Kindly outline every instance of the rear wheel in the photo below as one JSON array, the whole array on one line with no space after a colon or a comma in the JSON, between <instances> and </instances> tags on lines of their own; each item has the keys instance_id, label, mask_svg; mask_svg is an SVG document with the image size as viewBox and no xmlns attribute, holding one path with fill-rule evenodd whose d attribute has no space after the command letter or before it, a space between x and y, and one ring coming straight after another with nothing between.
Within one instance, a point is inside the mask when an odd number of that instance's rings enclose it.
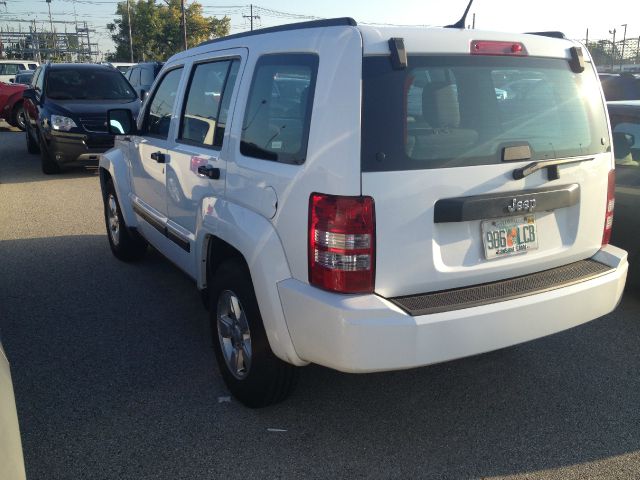
<instances>
[{"instance_id":1,"label":"rear wheel","mask_svg":"<svg viewBox=\"0 0 640 480\"><path fill-rule=\"evenodd\" d=\"M231 393L243 404L252 408L264 407L281 401L288 397L297 383L298 369L276 357L270 348L255 295L249 271L245 264L237 259L231 259L224 262L215 272L210 291L210 314L214 348L222 376Z\"/></svg>"},{"instance_id":2,"label":"rear wheel","mask_svg":"<svg viewBox=\"0 0 640 480\"><path fill-rule=\"evenodd\" d=\"M24 131L26 127L26 120L24 108L22 102L15 105L12 114L12 124L20 129Z\"/></svg>"},{"instance_id":3,"label":"rear wheel","mask_svg":"<svg viewBox=\"0 0 640 480\"><path fill-rule=\"evenodd\" d=\"M108 179L106 183L104 197L103 196L105 221L109 243L113 254L120 260L128 262L139 260L146 254L147 242L136 232L129 229L125 224L112 180Z\"/></svg>"}]
</instances>

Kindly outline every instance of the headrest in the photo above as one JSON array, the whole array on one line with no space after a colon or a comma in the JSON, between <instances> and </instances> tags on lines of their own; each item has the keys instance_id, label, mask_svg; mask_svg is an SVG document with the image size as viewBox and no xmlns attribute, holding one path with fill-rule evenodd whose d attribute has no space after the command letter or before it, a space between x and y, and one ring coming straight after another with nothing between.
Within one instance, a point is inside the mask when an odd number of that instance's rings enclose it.
<instances>
[{"instance_id":1,"label":"headrest","mask_svg":"<svg viewBox=\"0 0 640 480\"><path fill-rule=\"evenodd\" d=\"M433 128L455 128L459 127L460 121L460 115L458 98L456 85L442 82L433 82L425 85L423 89L422 98L422 110L424 119Z\"/></svg>"}]
</instances>

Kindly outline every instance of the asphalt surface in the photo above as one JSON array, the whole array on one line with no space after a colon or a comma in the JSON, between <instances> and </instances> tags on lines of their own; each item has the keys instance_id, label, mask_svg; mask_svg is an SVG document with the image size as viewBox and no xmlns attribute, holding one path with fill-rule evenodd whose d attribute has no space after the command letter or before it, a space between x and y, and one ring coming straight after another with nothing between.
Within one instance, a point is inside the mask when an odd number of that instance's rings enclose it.
<instances>
[{"instance_id":1,"label":"asphalt surface","mask_svg":"<svg viewBox=\"0 0 640 480\"><path fill-rule=\"evenodd\" d=\"M248 410L230 398L215 364L207 316L193 282L153 250L141 264L125 264L112 257L105 237L97 172L79 170L49 177L39 171L39 156L26 154L23 134L0 128L0 333L12 367L28 479L39 479L384 478L632 479L640 477L640 297L627 292L619 308L609 316L554 336L488 354L411 371L351 376L315 366L303 369L298 388L287 402L262 410Z\"/></svg>"}]
</instances>

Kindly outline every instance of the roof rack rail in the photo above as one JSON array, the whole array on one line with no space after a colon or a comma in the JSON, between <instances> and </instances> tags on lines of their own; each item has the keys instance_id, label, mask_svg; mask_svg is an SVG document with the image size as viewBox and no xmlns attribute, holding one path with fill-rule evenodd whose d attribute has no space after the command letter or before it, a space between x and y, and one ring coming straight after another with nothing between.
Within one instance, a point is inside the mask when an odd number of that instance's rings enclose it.
<instances>
[{"instance_id":1,"label":"roof rack rail","mask_svg":"<svg viewBox=\"0 0 640 480\"><path fill-rule=\"evenodd\" d=\"M270 33L287 31L311 28L315 28L337 26L356 26L357 22L353 18L347 17L336 18L308 21L288 24L254 30L226 36L206 41L199 44L198 46L206 45L222 41Z\"/></svg>"},{"instance_id":2,"label":"roof rack rail","mask_svg":"<svg viewBox=\"0 0 640 480\"><path fill-rule=\"evenodd\" d=\"M565 39L567 38L563 32L557 31L543 31L539 32L525 32L526 34L542 36L550 37L552 38Z\"/></svg>"}]
</instances>

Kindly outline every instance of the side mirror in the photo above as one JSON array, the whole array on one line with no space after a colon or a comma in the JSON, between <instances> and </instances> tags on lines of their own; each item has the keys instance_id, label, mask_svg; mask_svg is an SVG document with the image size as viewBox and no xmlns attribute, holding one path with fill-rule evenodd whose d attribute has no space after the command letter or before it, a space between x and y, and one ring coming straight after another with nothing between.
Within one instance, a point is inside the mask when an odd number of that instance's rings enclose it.
<instances>
[{"instance_id":1,"label":"side mirror","mask_svg":"<svg viewBox=\"0 0 640 480\"><path fill-rule=\"evenodd\" d=\"M109 133L113 135L127 135L136 133L136 128L131 111L128 109L112 109L107 112L107 121Z\"/></svg>"}]
</instances>

